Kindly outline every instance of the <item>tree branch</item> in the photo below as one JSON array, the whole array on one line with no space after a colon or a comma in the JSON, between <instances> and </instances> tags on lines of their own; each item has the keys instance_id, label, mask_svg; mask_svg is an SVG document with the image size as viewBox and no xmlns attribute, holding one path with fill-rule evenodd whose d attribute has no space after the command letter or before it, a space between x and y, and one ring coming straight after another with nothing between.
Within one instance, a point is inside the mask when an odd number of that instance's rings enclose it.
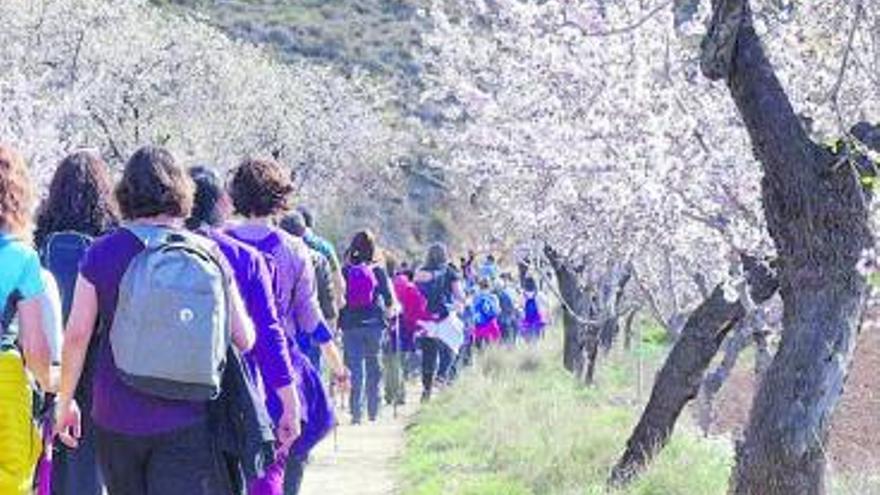
<instances>
[{"instance_id":1,"label":"tree branch","mask_svg":"<svg viewBox=\"0 0 880 495\"><path fill-rule=\"evenodd\" d=\"M657 6L649 11L643 16L630 24L602 31L589 31L579 24L573 21L567 19L558 27L570 27L580 31L584 37L605 37L619 35L629 33L638 29L673 4L673 0L668 0Z\"/></svg>"}]
</instances>

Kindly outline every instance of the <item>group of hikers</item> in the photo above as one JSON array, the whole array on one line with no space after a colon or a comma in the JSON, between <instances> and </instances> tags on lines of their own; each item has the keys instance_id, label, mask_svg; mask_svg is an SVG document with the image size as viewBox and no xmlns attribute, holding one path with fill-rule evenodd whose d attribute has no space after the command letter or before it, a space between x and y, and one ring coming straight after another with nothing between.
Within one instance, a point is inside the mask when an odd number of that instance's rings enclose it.
<instances>
[{"instance_id":1,"label":"group of hikers","mask_svg":"<svg viewBox=\"0 0 880 495\"><path fill-rule=\"evenodd\" d=\"M404 383L420 353L423 400L430 400L435 382L448 383L458 366L467 364L471 348L540 338L547 323L536 280L524 272L518 281L500 269L491 254L480 264L472 252L455 265L443 243L431 245L422 263L399 262L379 249L371 231L357 232L340 259L333 245L315 232L312 212L292 204L294 188L290 174L274 159L245 159L222 180L210 167L183 168L168 150L153 146L142 147L129 158L115 186L106 163L93 151L77 151L61 160L34 218L36 189L22 155L10 146L0 144L0 439L0 494L142 495L297 494L311 450L337 425L333 396L347 394L352 424L378 419L383 381L388 405L405 401Z\"/></svg>"}]
</instances>

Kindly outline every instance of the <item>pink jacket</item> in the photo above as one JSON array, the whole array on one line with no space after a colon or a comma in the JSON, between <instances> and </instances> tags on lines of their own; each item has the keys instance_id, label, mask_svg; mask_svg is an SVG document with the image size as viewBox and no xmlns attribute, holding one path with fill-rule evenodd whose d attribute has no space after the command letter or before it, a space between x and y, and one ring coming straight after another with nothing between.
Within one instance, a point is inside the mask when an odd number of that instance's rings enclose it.
<instances>
[{"instance_id":1,"label":"pink jacket","mask_svg":"<svg viewBox=\"0 0 880 495\"><path fill-rule=\"evenodd\" d=\"M414 282L410 281L405 275L401 274L393 277L393 288L398 301L402 308L402 317L401 319L404 332L410 335L414 335L422 329L421 322L431 320L432 316L427 309L427 301L425 297Z\"/></svg>"}]
</instances>

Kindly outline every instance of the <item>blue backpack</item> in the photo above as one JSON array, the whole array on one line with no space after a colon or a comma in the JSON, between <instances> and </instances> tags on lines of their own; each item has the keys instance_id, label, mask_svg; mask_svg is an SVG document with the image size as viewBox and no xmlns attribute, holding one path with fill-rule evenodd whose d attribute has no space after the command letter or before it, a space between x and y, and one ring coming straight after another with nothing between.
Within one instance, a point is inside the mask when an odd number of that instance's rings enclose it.
<instances>
[{"instance_id":1,"label":"blue backpack","mask_svg":"<svg viewBox=\"0 0 880 495\"><path fill-rule=\"evenodd\" d=\"M76 283L79 271L79 265L86 252L93 242L93 238L87 235L71 231L52 233L47 239L41 253L41 260L43 265L54 277L58 285L61 297L63 318L65 322L69 315Z\"/></svg>"},{"instance_id":2,"label":"blue backpack","mask_svg":"<svg viewBox=\"0 0 880 495\"><path fill-rule=\"evenodd\" d=\"M484 294L482 294L477 297L474 304L475 310L474 318L477 325L481 326L490 323L492 319L496 318L498 315L496 306L493 301L491 296Z\"/></svg>"}]
</instances>

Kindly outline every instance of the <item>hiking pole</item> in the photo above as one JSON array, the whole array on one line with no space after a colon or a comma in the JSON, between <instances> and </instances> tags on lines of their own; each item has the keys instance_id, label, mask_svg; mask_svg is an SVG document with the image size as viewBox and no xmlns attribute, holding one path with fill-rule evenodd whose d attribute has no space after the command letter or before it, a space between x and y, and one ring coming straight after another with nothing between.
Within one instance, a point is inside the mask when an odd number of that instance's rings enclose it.
<instances>
[{"instance_id":1,"label":"hiking pole","mask_svg":"<svg viewBox=\"0 0 880 495\"><path fill-rule=\"evenodd\" d=\"M400 380L401 380L399 364L400 364L399 357L400 353L399 324L399 320L396 318L392 324L392 328L394 343L393 352L397 354L398 368L394 370L395 375L394 380L395 387L393 391L392 402L393 418L397 420L398 414L398 406L400 390Z\"/></svg>"}]
</instances>

